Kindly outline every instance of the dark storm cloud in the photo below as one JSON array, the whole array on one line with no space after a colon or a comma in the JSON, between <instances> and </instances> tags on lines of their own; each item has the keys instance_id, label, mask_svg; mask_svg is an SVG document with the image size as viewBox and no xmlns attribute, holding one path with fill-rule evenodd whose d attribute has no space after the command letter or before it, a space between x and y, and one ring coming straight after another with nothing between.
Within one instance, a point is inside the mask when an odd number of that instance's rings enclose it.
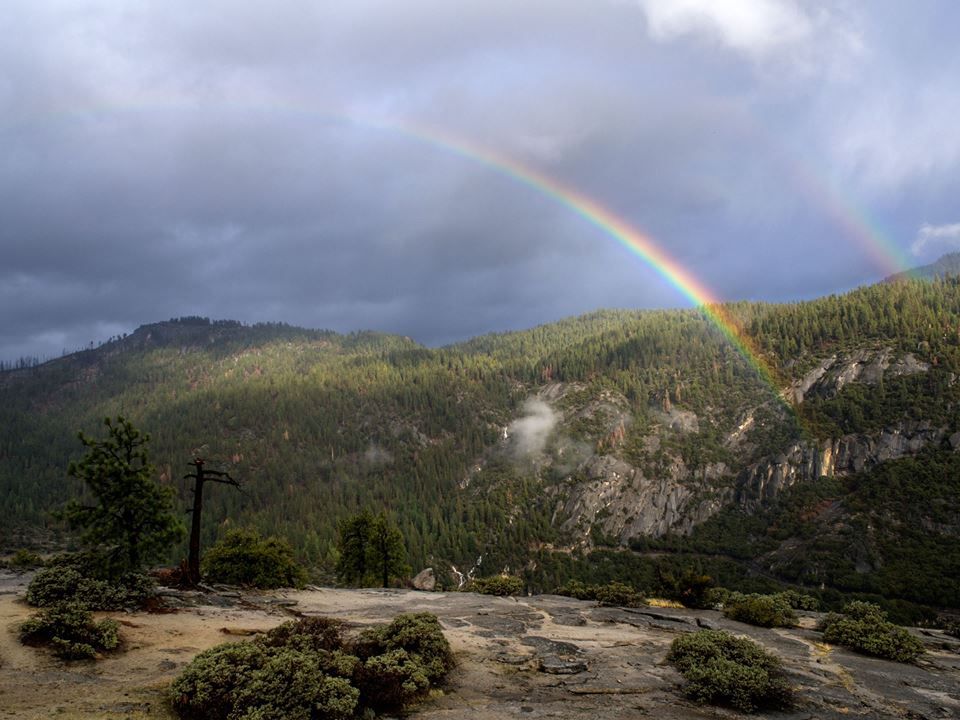
<instances>
[{"instance_id":1,"label":"dark storm cloud","mask_svg":"<svg viewBox=\"0 0 960 720\"><path fill-rule=\"evenodd\" d=\"M189 314L295 323L344 330L374 327L437 344L488 331L524 327L603 306L664 308L690 302L649 267L560 203L492 168L403 129L431 126L527 164L601 203L648 234L722 297L783 300L839 290L886 274L793 168L801 158L817 181L843 188L846 204L878 218L901 248L915 247L919 260L952 242L960 180L958 57L948 31L958 12L948 3L803 3L786 0L675 1L383 2L51 2L8 2L0 23L0 358L58 354L159 319Z\"/></svg>"}]
</instances>

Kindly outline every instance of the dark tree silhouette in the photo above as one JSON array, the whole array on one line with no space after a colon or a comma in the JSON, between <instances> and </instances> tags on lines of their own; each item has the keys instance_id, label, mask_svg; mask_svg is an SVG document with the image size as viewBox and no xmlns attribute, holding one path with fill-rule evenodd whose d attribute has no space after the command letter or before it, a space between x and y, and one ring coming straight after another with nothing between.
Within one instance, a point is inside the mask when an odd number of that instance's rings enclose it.
<instances>
[{"instance_id":1,"label":"dark tree silhouette","mask_svg":"<svg viewBox=\"0 0 960 720\"><path fill-rule=\"evenodd\" d=\"M85 482L96 503L87 505L73 499L61 513L74 528L82 529L82 539L102 562L104 571L112 575L140 571L145 564L162 558L168 550L182 535L182 526L173 513L173 488L159 486L153 479L154 468L149 461L146 447L150 438L121 416L115 420L105 419L108 436L105 440L91 439L81 432L77 436L87 448L87 454L78 461L69 463L68 474Z\"/></svg>"},{"instance_id":2,"label":"dark tree silhouette","mask_svg":"<svg viewBox=\"0 0 960 720\"><path fill-rule=\"evenodd\" d=\"M341 523L338 544L340 556L337 566L337 575L342 582L359 585L382 583L382 587L388 587L390 579L406 572L405 558L406 554L402 535L398 528L391 524L384 511L375 516L366 511L346 519Z\"/></svg>"},{"instance_id":3,"label":"dark tree silhouette","mask_svg":"<svg viewBox=\"0 0 960 720\"><path fill-rule=\"evenodd\" d=\"M200 534L204 483L213 482L230 485L239 489L240 483L226 472L206 469L205 462L202 458L196 457L189 465L194 467L194 472L184 476L184 479L193 479L193 502L188 560L188 579L194 585L200 582L201 578L200 569Z\"/></svg>"}]
</instances>

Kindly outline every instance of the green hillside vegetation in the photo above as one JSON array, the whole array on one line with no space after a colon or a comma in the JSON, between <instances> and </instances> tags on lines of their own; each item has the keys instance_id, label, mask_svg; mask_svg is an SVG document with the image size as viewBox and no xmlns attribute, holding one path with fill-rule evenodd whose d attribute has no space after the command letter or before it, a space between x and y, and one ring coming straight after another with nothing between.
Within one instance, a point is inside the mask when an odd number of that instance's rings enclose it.
<instances>
[{"instance_id":1,"label":"green hillside vegetation","mask_svg":"<svg viewBox=\"0 0 960 720\"><path fill-rule=\"evenodd\" d=\"M835 394L813 395L793 413L699 310L597 312L520 332L490 335L435 350L405 338L374 333L342 335L275 324L248 326L193 317L145 326L130 335L43 365L0 373L0 502L13 522L0 527L0 543L12 549L71 540L48 513L83 490L64 470L78 455L75 432L93 432L103 417L122 414L152 435L151 454L162 484L176 487L186 508L185 464L197 455L243 482L243 492L210 493L204 512L204 548L233 527L249 527L290 540L298 559L330 579L338 562L338 526L360 512L387 510L399 526L412 571L433 564L443 578L451 565L470 567L481 554L485 570L522 572L530 590L550 590L571 579L598 584L620 579L646 591L662 586L664 573L705 572L725 586L756 592L775 590L785 581L954 606L960 605L957 584L957 456L947 444L858 474L799 485L753 516L731 507L686 536L634 540L634 552L595 532L594 544L611 548L555 553L572 541L561 528L556 499L544 490L575 476L564 464L520 461L503 450L503 433L531 395L556 382L568 388L557 404L571 416L564 451L579 458L604 448L653 473L680 458L693 472L720 461L731 468L717 489L731 486L739 470L798 441L877 431L893 422L914 419L957 433L960 362L960 280L889 282L810 302L779 305L736 303L727 308L751 337L782 388L831 354L886 347L930 365L929 372L886 378L878 385L851 383ZM574 411L602 397L622 398L629 420L613 444L603 414L578 414ZM691 433L663 429L662 414L673 406L696 414L699 424ZM742 446L734 452L722 439L748 410L757 418ZM657 446L647 444L646 433L661 428ZM863 552L848 558L851 538ZM185 545L168 559L186 557Z\"/></svg>"}]
</instances>

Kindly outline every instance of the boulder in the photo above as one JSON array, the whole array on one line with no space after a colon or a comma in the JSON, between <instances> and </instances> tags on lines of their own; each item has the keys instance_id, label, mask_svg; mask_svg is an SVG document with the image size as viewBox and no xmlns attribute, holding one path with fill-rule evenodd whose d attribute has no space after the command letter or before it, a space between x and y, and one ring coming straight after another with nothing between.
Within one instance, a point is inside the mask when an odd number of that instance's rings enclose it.
<instances>
[{"instance_id":1,"label":"boulder","mask_svg":"<svg viewBox=\"0 0 960 720\"><path fill-rule=\"evenodd\" d=\"M436 578L432 568L425 568L416 575L412 580L412 585L415 589L423 591L433 591L436 586Z\"/></svg>"}]
</instances>

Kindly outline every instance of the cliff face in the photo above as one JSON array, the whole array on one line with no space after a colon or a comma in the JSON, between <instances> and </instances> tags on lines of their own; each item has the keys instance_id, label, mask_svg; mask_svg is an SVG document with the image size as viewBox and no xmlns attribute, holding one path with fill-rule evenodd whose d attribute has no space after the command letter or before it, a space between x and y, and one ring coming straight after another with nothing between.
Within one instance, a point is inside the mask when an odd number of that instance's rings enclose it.
<instances>
[{"instance_id":1,"label":"cliff face","mask_svg":"<svg viewBox=\"0 0 960 720\"><path fill-rule=\"evenodd\" d=\"M874 435L850 435L835 439L795 443L776 456L751 465L742 471L737 479L736 501L746 509L756 509L763 504L773 500L784 490L798 483L814 480L824 476L845 475L862 471L883 462L915 454L929 445L939 443L946 435L946 428L931 427L929 422L900 422ZM960 444L960 434L951 436L954 449Z\"/></svg>"},{"instance_id":2,"label":"cliff face","mask_svg":"<svg viewBox=\"0 0 960 720\"><path fill-rule=\"evenodd\" d=\"M745 408L733 421L706 420L720 426L724 459L691 465L677 448L685 436L695 440L705 420L674 402L649 408L641 438L633 440L634 453L626 452L625 438L639 434L625 398L605 390L602 397L583 397L584 388L553 384L539 394L537 400L554 408L554 438L576 436L585 418L591 421L593 434L578 441L590 449L560 473L563 477L546 488L554 504L553 524L564 532L572 546L591 546L597 539L622 545L639 536L659 537L669 533L687 534L725 507L735 505L749 512L760 512L788 488L826 476L842 476L864 471L888 461L914 455L947 439L954 449L960 448L960 434L926 420L902 419L874 433L847 434L841 437L795 441L775 453L757 458L753 435L763 423L764 407ZM842 355L835 354L821 360L783 391L796 404L833 399L855 383L873 386L899 378L928 372L932 366L909 353L897 354L892 348L864 348ZM537 466L559 472L547 442Z\"/></svg>"},{"instance_id":3,"label":"cliff face","mask_svg":"<svg viewBox=\"0 0 960 720\"><path fill-rule=\"evenodd\" d=\"M897 358L891 348L877 349L860 349L843 358L833 355L819 362L801 378L793 382L785 395L798 405L811 396L834 397L848 384L859 382L869 385L874 385L885 379L924 372L930 370L930 364L918 360L911 352Z\"/></svg>"},{"instance_id":4,"label":"cliff face","mask_svg":"<svg viewBox=\"0 0 960 720\"><path fill-rule=\"evenodd\" d=\"M658 537L670 532L688 532L692 527L708 518L723 506L730 491L715 492L713 483L728 474L727 467L722 463L708 465L699 481L693 481L690 471L678 457L656 477L648 477L643 470L609 454L591 457L581 468L583 480L568 480L563 487L563 497L557 503L554 519L579 543L589 544L592 530L624 544L632 538L643 535Z\"/></svg>"}]
</instances>

